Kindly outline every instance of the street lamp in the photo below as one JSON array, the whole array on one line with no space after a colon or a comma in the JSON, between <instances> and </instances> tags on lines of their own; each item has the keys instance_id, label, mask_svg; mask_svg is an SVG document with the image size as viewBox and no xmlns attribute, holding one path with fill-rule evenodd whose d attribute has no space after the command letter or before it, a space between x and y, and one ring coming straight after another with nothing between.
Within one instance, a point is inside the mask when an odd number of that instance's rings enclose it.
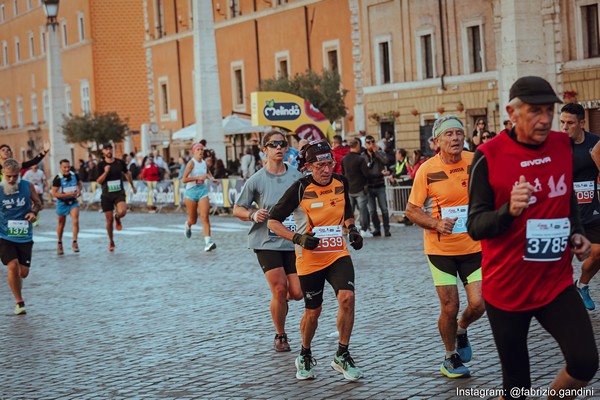
<instances>
[{"instance_id":1,"label":"street lamp","mask_svg":"<svg viewBox=\"0 0 600 400\"><path fill-rule=\"evenodd\" d=\"M59 40L59 34L56 29L58 25L57 18L58 14L59 0L43 0L44 10L47 17L47 36L48 40L47 65L48 92L50 113L48 121L50 148L49 166L52 176L57 175L59 168L59 161L63 159L71 159L71 154L70 149L65 142L61 126L62 118L66 111L64 85Z\"/></svg>"},{"instance_id":2,"label":"street lamp","mask_svg":"<svg viewBox=\"0 0 600 400\"><path fill-rule=\"evenodd\" d=\"M47 25L49 25L53 26L53 29L58 24L56 19L58 14L59 0L44 0L43 3L45 13L47 17Z\"/></svg>"}]
</instances>

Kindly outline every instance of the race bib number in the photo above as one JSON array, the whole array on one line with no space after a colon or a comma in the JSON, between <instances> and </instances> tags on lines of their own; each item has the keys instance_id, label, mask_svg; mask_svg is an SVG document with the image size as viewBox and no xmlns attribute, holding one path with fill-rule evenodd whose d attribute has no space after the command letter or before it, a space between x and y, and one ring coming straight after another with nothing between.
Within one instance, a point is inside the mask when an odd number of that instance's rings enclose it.
<instances>
[{"instance_id":1,"label":"race bib number","mask_svg":"<svg viewBox=\"0 0 600 400\"><path fill-rule=\"evenodd\" d=\"M526 245L524 259L528 261L536 261L543 262L560 260L567 246L570 232L570 222L568 218L562 218L558 219L533 219L527 221L526 234Z\"/></svg>"},{"instance_id":2,"label":"race bib number","mask_svg":"<svg viewBox=\"0 0 600 400\"><path fill-rule=\"evenodd\" d=\"M341 225L337 225L335 226L318 226L313 228L314 236L320 239L319 246L312 251L314 252L324 253L329 252L341 252L344 248L343 235L343 231Z\"/></svg>"},{"instance_id":3,"label":"race bib number","mask_svg":"<svg viewBox=\"0 0 600 400\"><path fill-rule=\"evenodd\" d=\"M113 180L107 182L108 191L110 192L114 192L121 191L122 186L121 185L121 181L119 180Z\"/></svg>"},{"instance_id":4,"label":"race bib number","mask_svg":"<svg viewBox=\"0 0 600 400\"><path fill-rule=\"evenodd\" d=\"M575 192L577 197L578 204L587 204L591 203L594 198L594 181L584 181L582 182L573 182Z\"/></svg>"},{"instance_id":5,"label":"race bib number","mask_svg":"<svg viewBox=\"0 0 600 400\"><path fill-rule=\"evenodd\" d=\"M28 236L29 232L29 222L25 221L9 220L8 223L8 237L24 237Z\"/></svg>"},{"instance_id":6,"label":"race bib number","mask_svg":"<svg viewBox=\"0 0 600 400\"><path fill-rule=\"evenodd\" d=\"M467 227L466 225L468 213L468 205L463 205L465 206L445 207L441 209L441 214L442 218L458 218L455 222L455 224L451 234L463 233L467 232Z\"/></svg>"},{"instance_id":7,"label":"race bib number","mask_svg":"<svg viewBox=\"0 0 600 400\"><path fill-rule=\"evenodd\" d=\"M65 186L67 187L63 187L63 193L73 193L77 190L77 186Z\"/></svg>"},{"instance_id":8,"label":"race bib number","mask_svg":"<svg viewBox=\"0 0 600 400\"><path fill-rule=\"evenodd\" d=\"M293 232L296 232L296 224L293 215L289 215L283 222L282 224L288 229ZM279 237L273 231L269 229L268 233L269 237Z\"/></svg>"}]
</instances>

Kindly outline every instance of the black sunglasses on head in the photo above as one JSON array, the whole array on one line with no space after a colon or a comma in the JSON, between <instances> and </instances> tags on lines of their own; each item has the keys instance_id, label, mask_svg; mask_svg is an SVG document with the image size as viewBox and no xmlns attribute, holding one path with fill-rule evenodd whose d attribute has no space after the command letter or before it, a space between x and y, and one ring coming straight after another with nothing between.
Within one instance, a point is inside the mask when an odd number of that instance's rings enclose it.
<instances>
[{"instance_id":1,"label":"black sunglasses on head","mask_svg":"<svg viewBox=\"0 0 600 400\"><path fill-rule=\"evenodd\" d=\"M276 148L279 146L282 148L286 147L288 146L288 142L284 140L276 140L274 141L270 141L265 144L265 147Z\"/></svg>"}]
</instances>

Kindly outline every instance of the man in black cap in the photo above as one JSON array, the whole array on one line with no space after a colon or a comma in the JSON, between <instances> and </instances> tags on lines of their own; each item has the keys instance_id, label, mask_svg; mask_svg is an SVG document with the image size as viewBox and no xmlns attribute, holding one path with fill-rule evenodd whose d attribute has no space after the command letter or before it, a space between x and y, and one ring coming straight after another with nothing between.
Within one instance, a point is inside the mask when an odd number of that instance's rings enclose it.
<instances>
[{"instance_id":1,"label":"man in black cap","mask_svg":"<svg viewBox=\"0 0 600 400\"><path fill-rule=\"evenodd\" d=\"M531 385L527 337L531 320L534 316L560 345L566 364L550 386L550 390L557 394L564 389L577 389L586 385L598 369L598 354L590 319L573 282L573 270L571 262L573 252L581 261L590 255L591 243L584 237L573 187L573 162L569 137L565 133L551 130L556 103L562 103L548 82L539 77L527 76L517 80L510 89L510 100L506 109L515 127L478 147L472 165L469 187L469 212L467 224L468 232L474 240L482 240L482 294L502 367L505 397L525 398ZM546 386L545 382L532 386Z\"/></svg>"},{"instance_id":2,"label":"man in black cap","mask_svg":"<svg viewBox=\"0 0 600 400\"><path fill-rule=\"evenodd\" d=\"M339 333L339 347L331 363L332 368L343 374L346 379L355 381L361 378L362 372L356 365L348 350L349 343L354 321L354 268L346 243L343 238L344 226L348 231L349 244L356 250L362 249L363 240L354 224L354 213L350 205L348 182L345 177L332 173L336 163L330 145L324 140L311 142L303 147L299 155L299 169L305 167L311 174L303 177L290 186L269 215L268 228L279 236L296 244L296 267L305 303L305 312L301 321L302 349L295 361L297 380L314 379L316 362L312 356L311 343L316 331L322 307L324 285L327 280L335 291L339 306L337 325ZM292 213L296 222L296 231L289 230L282 222Z\"/></svg>"},{"instance_id":3,"label":"man in black cap","mask_svg":"<svg viewBox=\"0 0 600 400\"><path fill-rule=\"evenodd\" d=\"M109 142L104 144L102 148L104 159L98 164L97 168L99 175L96 181L102 185L101 206L106 218L106 227L109 240L109 251L114 252L115 244L113 238L113 219L115 222L115 227L118 231L122 230L122 225L121 220L126 214L127 210L125 200L125 192L123 184L123 176L128 181L133 193L137 192L130 174L125 163L120 159L113 158L113 145ZM114 211L116 206L116 213Z\"/></svg>"}]
</instances>

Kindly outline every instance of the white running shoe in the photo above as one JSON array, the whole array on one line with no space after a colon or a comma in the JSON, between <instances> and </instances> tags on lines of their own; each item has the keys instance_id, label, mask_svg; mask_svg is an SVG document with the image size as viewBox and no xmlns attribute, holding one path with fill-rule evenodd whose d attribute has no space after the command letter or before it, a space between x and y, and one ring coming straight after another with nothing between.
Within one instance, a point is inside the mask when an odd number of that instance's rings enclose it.
<instances>
[{"instance_id":1,"label":"white running shoe","mask_svg":"<svg viewBox=\"0 0 600 400\"><path fill-rule=\"evenodd\" d=\"M217 248L216 244L214 242L210 241L205 246L204 250L205 252L209 252Z\"/></svg>"},{"instance_id":2,"label":"white running shoe","mask_svg":"<svg viewBox=\"0 0 600 400\"><path fill-rule=\"evenodd\" d=\"M367 231L361 230L360 233L363 238L372 238L373 236L373 235L368 229Z\"/></svg>"}]
</instances>

